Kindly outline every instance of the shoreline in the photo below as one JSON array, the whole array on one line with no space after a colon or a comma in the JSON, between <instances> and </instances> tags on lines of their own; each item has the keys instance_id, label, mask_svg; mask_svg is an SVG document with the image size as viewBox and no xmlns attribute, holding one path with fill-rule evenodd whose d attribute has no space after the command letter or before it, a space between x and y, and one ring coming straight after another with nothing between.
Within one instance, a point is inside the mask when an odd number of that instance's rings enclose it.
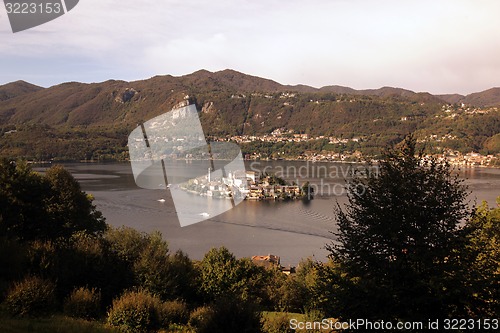
<instances>
[{"instance_id":1,"label":"shoreline","mask_svg":"<svg viewBox=\"0 0 500 333\"><path fill-rule=\"evenodd\" d=\"M348 161L326 160L298 159L273 159L269 158L267 159L244 159L243 162L280 162L278 161L287 162L294 162L317 163L343 164L366 165L370 164L377 165L379 164L378 160L366 161ZM40 165L49 164L53 165L62 164L79 164L102 165L119 163L119 164L132 162L129 160L76 160L46 161L41 161L27 160L26 163L36 165ZM460 167L472 169L473 168L485 168L500 169L500 165L477 165L452 163L448 161L451 167ZM177 158L176 161L201 161L201 159L195 159ZM214 158L213 161L230 161L227 159L218 159Z\"/></svg>"}]
</instances>

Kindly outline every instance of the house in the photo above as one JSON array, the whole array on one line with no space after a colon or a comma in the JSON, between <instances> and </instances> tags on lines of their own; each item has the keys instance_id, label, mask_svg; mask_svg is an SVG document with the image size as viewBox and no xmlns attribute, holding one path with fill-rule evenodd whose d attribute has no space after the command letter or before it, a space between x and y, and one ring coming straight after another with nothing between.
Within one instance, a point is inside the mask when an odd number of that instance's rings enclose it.
<instances>
[{"instance_id":1,"label":"house","mask_svg":"<svg viewBox=\"0 0 500 333\"><path fill-rule=\"evenodd\" d=\"M282 267L281 271L283 271L281 272L287 275L295 274L296 272L296 271L295 267L291 266L285 266L287 267Z\"/></svg>"},{"instance_id":2,"label":"house","mask_svg":"<svg viewBox=\"0 0 500 333\"><path fill-rule=\"evenodd\" d=\"M280 267L280 257L275 255L270 254L266 256L252 256L252 262L256 265L268 268L273 267Z\"/></svg>"}]
</instances>

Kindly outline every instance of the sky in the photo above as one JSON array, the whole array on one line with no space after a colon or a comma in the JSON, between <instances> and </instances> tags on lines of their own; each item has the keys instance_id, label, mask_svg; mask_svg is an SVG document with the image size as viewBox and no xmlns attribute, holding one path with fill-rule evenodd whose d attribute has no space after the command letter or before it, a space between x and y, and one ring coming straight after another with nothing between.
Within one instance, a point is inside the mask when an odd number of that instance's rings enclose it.
<instances>
[{"instance_id":1,"label":"sky","mask_svg":"<svg viewBox=\"0 0 500 333\"><path fill-rule=\"evenodd\" d=\"M500 1L496 0L286 0L162 0L81 0L75 8L60 18L23 32L12 33L4 6L0 6L0 84L22 80L46 87L69 81L100 82L113 79L130 81L144 79L157 75L185 75L201 69L216 71L229 68L248 74L271 79L283 84L304 84L316 87L338 85L361 89L389 86L436 94L449 93L467 94L500 86Z\"/></svg>"}]
</instances>

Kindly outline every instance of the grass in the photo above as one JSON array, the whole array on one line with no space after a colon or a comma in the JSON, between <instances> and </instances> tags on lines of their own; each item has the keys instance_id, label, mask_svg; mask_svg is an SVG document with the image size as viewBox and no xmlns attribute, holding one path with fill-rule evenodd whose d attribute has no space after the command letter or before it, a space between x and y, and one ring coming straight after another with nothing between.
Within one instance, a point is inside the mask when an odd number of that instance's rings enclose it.
<instances>
[{"instance_id":1,"label":"grass","mask_svg":"<svg viewBox=\"0 0 500 333\"><path fill-rule=\"evenodd\" d=\"M290 319L295 319L299 321L305 321L306 317L305 314L296 313L280 312L271 312L265 311L261 313L264 320L274 320L285 315Z\"/></svg>"},{"instance_id":2,"label":"grass","mask_svg":"<svg viewBox=\"0 0 500 333\"><path fill-rule=\"evenodd\" d=\"M60 315L56 315L46 318L15 318L11 317L4 312L0 310L0 332L3 333L119 333L118 329L110 327L100 321L88 321L81 319L76 319ZM292 318L302 322L307 320L306 315L295 313L271 312L262 312L263 320L272 322L281 319L285 314L289 321ZM172 327L168 330L162 330L158 333L183 332L193 332L186 327L180 326ZM297 332L304 332L300 330Z\"/></svg>"},{"instance_id":3,"label":"grass","mask_svg":"<svg viewBox=\"0 0 500 333\"><path fill-rule=\"evenodd\" d=\"M289 328L290 322L293 318L297 322L304 323L308 322L312 324L312 322L320 322L323 318L316 317L316 314L301 314L297 313L275 312L262 312L262 317L265 329L266 327L269 332L283 332L287 331L286 328ZM318 329L298 329L294 332L301 333L309 333L313 332L322 333L327 333L336 332L329 329L321 329L321 327ZM329 320L336 321L331 318L326 318Z\"/></svg>"},{"instance_id":4,"label":"grass","mask_svg":"<svg viewBox=\"0 0 500 333\"><path fill-rule=\"evenodd\" d=\"M48 318L13 318L3 313L0 313L0 332L5 333L118 333L118 330L108 327L105 324L98 321L88 321L80 319L75 319L60 315L56 315Z\"/></svg>"}]
</instances>

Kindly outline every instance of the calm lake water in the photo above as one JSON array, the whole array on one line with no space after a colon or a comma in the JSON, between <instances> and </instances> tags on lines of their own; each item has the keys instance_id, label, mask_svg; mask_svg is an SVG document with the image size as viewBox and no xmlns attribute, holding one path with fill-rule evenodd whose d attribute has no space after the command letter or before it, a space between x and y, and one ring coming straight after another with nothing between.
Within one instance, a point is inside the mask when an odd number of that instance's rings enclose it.
<instances>
[{"instance_id":1,"label":"calm lake water","mask_svg":"<svg viewBox=\"0 0 500 333\"><path fill-rule=\"evenodd\" d=\"M302 184L309 180L318 194L312 201L245 201L231 210L200 223L181 228L176 213L169 190L149 190L138 188L135 183L130 165L126 163L100 164L71 164L65 165L79 181L85 191L94 195L97 208L102 211L109 224L116 226L129 226L147 232L155 230L161 231L171 250L181 249L194 259L201 259L210 248L224 245L238 257L271 254L279 255L284 265L295 265L303 258L311 256L318 260L326 260L327 251L323 247L332 241L331 231L337 230L333 210L337 202L342 206L347 200L343 189L344 181L357 166L352 164L277 161L261 162L246 162L247 170L265 171ZM460 170L460 176L464 178L471 192L471 203L487 200L492 207L496 205L495 198L500 195L500 169L476 168ZM178 161L179 171L196 162ZM160 203L158 199L166 199Z\"/></svg>"}]
</instances>

